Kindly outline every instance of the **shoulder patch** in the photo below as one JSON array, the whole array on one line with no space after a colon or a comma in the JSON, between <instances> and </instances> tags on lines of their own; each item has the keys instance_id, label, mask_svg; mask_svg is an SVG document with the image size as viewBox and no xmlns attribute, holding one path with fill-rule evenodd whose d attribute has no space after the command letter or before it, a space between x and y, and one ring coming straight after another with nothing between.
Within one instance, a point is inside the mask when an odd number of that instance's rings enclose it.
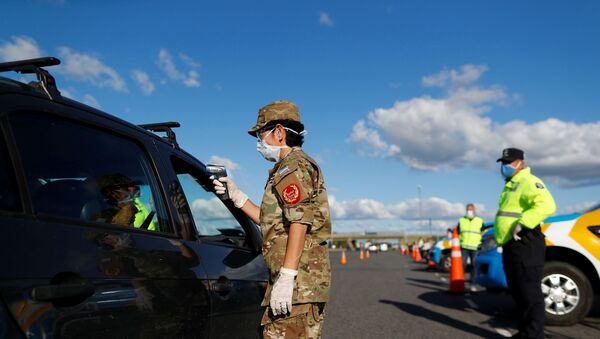
<instances>
[{"instance_id":1,"label":"shoulder patch","mask_svg":"<svg viewBox=\"0 0 600 339\"><path fill-rule=\"evenodd\" d=\"M286 205L294 205L307 199L311 190L302 178L302 171L294 165L290 165L288 171L287 169L283 175L277 174L273 184L276 191L280 198L282 203Z\"/></svg>"},{"instance_id":2,"label":"shoulder patch","mask_svg":"<svg viewBox=\"0 0 600 339\"><path fill-rule=\"evenodd\" d=\"M286 204L290 204L291 205L295 204L299 202L301 198L301 192L302 192L300 187L294 183L290 183L292 184L289 184L283 189L282 194L282 198Z\"/></svg>"},{"instance_id":3,"label":"shoulder patch","mask_svg":"<svg viewBox=\"0 0 600 339\"><path fill-rule=\"evenodd\" d=\"M534 185L539 189L545 189L544 185L538 182Z\"/></svg>"}]
</instances>

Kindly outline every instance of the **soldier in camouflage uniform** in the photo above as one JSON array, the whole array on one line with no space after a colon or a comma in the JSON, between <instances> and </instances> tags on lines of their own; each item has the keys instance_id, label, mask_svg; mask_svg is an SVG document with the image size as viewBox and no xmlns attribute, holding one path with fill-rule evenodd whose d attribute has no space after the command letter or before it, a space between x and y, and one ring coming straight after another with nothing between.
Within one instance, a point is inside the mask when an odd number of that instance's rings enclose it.
<instances>
[{"instance_id":1,"label":"soldier in camouflage uniform","mask_svg":"<svg viewBox=\"0 0 600 339\"><path fill-rule=\"evenodd\" d=\"M244 193L240 191L232 180L226 177L213 181L217 194L223 194L226 187L235 206L242 209L247 215L260 225L264 240L262 252L270 272L270 279L262 305L267 307L262 320L264 338L320 338L324 317L324 308L329 299L331 277L327 243L331 233L331 225L327 194L321 169L301 148L305 132L297 106L290 101L276 101L260 109L256 125L249 130L249 134L258 138L257 149L267 160L276 162L269 174L260 208L253 204Z\"/></svg>"}]
</instances>

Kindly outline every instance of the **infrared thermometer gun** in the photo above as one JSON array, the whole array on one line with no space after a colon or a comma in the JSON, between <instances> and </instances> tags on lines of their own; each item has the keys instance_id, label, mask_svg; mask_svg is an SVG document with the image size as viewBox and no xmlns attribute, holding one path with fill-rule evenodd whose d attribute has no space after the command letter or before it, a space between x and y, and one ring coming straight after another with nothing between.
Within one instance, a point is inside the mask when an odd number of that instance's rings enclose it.
<instances>
[{"instance_id":1,"label":"infrared thermometer gun","mask_svg":"<svg viewBox=\"0 0 600 339\"><path fill-rule=\"evenodd\" d=\"M214 176L217 180L222 177L227 177L226 167L222 165L208 164L207 163L206 168L207 172ZM225 193L221 195L218 195L221 200L225 201L229 199L229 195L227 187L227 183L222 183L225 187Z\"/></svg>"}]
</instances>

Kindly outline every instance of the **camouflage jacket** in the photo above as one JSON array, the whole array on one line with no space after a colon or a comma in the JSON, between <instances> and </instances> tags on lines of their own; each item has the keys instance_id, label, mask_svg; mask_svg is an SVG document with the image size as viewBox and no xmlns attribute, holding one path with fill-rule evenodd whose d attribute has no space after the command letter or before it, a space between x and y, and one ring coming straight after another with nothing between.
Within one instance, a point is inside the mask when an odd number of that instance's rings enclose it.
<instances>
[{"instance_id":1,"label":"camouflage jacket","mask_svg":"<svg viewBox=\"0 0 600 339\"><path fill-rule=\"evenodd\" d=\"M329 291L331 279L330 265L326 241L331 237L331 222L327 194L321 170L315 162L299 148L295 147L285 158L280 161L269 171L269 175L260 209L260 225L264 240L262 249L265 260L270 271L270 279L263 302L263 306L268 306L272 286L278 275L284 260L286 249L290 223L301 223L309 226L302 255L299 264L292 301L296 304L302 303L325 302L329 301Z\"/></svg>"}]
</instances>

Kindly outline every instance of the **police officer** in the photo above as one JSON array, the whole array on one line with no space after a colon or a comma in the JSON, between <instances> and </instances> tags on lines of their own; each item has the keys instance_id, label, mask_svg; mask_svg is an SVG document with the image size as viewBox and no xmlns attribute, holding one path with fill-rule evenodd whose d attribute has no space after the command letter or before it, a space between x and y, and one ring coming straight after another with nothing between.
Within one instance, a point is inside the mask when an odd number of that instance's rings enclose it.
<instances>
[{"instance_id":1,"label":"police officer","mask_svg":"<svg viewBox=\"0 0 600 339\"><path fill-rule=\"evenodd\" d=\"M267 307L262 320L264 338L319 338L324 318L323 309L329 299L330 277L330 265L326 241L331 237L331 225L328 200L321 169L301 148L305 133L297 106L289 101L275 101L259 109L257 123L247 133L257 138L257 150L266 160L276 162L269 175L260 207L251 202L245 193L241 192L229 177L213 180L217 194L223 194L226 187L234 204L260 225L264 240L262 252L270 272L270 279L262 305Z\"/></svg>"},{"instance_id":2,"label":"police officer","mask_svg":"<svg viewBox=\"0 0 600 339\"><path fill-rule=\"evenodd\" d=\"M531 169L525 166L523 150L513 148L503 149L502 156L496 161L501 162L501 172L506 181L499 203L499 207L495 220L494 230L497 243L503 247L503 263L509 290L517 305L518 325L518 333L513 337L522 338L544 338L545 305L541 287L546 247L544 237L540 227L543 220L553 214L556 209L554 199L542 181L531 173Z\"/></svg>"},{"instance_id":3,"label":"police officer","mask_svg":"<svg viewBox=\"0 0 600 339\"><path fill-rule=\"evenodd\" d=\"M459 237L461 248L461 252L463 263L463 268L466 273L468 261L469 258L472 266L474 268L474 261L477 249L480 244L482 236L481 235L481 231L483 227L483 219L476 216L476 210L474 204L470 203L466 205L466 215L460 219L457 226L459 233ZM472 270L470 276L470 287L471 291L475 291L476 275L473 268Z\"/></svg>"}]
</instances>

